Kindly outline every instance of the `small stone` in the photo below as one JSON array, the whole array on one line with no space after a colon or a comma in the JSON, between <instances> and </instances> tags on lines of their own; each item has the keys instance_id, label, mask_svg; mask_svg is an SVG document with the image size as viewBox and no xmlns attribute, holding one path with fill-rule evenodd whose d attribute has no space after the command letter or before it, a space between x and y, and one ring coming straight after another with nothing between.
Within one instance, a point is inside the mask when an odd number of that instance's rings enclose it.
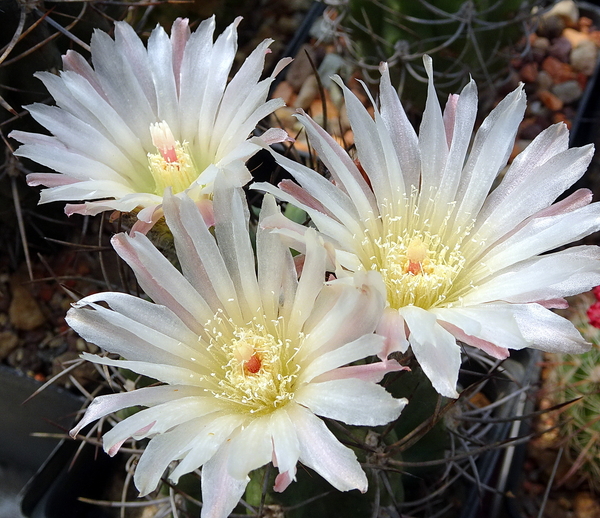
<instances>
[{"instance_id":1,"label":"small stone","mask_svg":"<svg viewBox=\"0 0 600 518\"><path fill-rule=\"evenodd\" d=\"M577 76L577 80L581 89L584 90L585 90L588 80L589 77L582 73L578 73Z\"/></svg>"},{"instance_id":2,"label":"small stone","mask_svg":"<svg viewBox=\"0 0 600 518\"><path fill-rule=\"evenodd\" d=\"M296 113L296 109L290 106L286 106L278 109L274 112L274 116L281 124L285 128L289 129L293 128L296 124L297 120L294 116ZM293 132L289 134L291 137L295 137L295 134Z\"/></svg>"},{"instance_id":3,"label":"small stone","mask_svg":"<svg viewBox=\"0 0 600 518\"><path fill-rule=\"evenodd\" d=\"M316 51L309 45L305 44L300 49L295 59L289 66L285 77L287 82L291 85L295 92L299 92L304 83L306 82L307 78L314 74L314 71L310 62L306 54L308 53L316 66Z\"/></svg>"},{"instance_id":4,"label":"small stone","mask_svg":"<svg viewBox=\"0 0 600 518\"><path fill-rule=\"evenodd\" d=\"M8 357L11 352L17 347L18 343L18 338L17 334L11 331L2 331L0 334L0 360L3 360Z\"/></svg>"},{"instance_id":5,"label":"small stone","mask_svg":"<svg viewBox=\"0 0 600 518\"><path fill-rule=\"evenodd\" d=\"M563 62L568 62L570 54L572 49L572 45L570 41L565 37L559 37L554 40L552 44L547 51L549 55L554 57Z\"/></svg>"},{"instance_id":6,"label":"small stone","mask_svg":"<svg viewBox=\"0 0 600 518\"><path fill-rule=\"evenodd\" d=\"M281 81L277 86L272 94L271 98L282 98L286 104L290 104L291 100L294 95L294 91L291 85L286 81Z\"/></svg>"},{"instance_id":7,"label":"small stone","mask_svg":"<svg viewBox=\"0 0 600 518\"><path fill-rule=\"evenodd\" d=\"M536 81L538 73L538 63L534 62L524 64L520 71L520 76L523 82L532 83Z\"/></svg>"},{"instance_id":8,"label":"small stone","mask_svg":"<svg viewBox=\"0 0 600 518\"><path fill-rule=\"evenodd\" d=\"M585 492L580 492L575 496L574 503L575 518L598 518L600 515L600 503L596 500L592 494Z\"/></svg>"},{"instance_id":9,"label":"small stone","mask_svg":"<svg viewBox=\"0 0 600 518\"><path fill-rule=\"evenodd\" d=\"M306 78L296 98L294 103L294 107L299 108L306 110L310 107L311 103L318 97L319 93L319 87L317 79L314 74Z\"/></svg>"},{"instance_id":10,"label":"small stone","mask_svg":"<svg viewBox=\"0 0 600 518\"><path fill-rule=\"evenodd\" d=\"M539 25L537 31L538 35L552 39L558 37L562 33L566 26L565 21L559 16L545 16L540 19Z\"/></svg>"},{"instance_id":11,"label":"small stone","mask_svg":"<svg viewBox=\"0 0 600 518\"><path fill-rule=\"evenodd\" d=\"M546 90L539 90L538 95L543 104L549 109L553 111L558 111L562 109L564 105L563 101L556 96L552 93Z\"/></svg>"},{"instance_id":12,"label":"small stone","mask_svg":"<svg viewBox=\"0 0 600 518\"><path fill-rule=\"evenodd\" d=\"M76 343L76 349L80 352L89 352L93 354L97 353L99 350L98 346L94 344L87 342L81 338L77 338Z\"/></svg>"},{"instance_id":13,"label":"small stone","mask_svg":"<svg viewBox=\"0 0 600 518\"><path fill-rule=\"evenodd\" d=\"M542 69L546 71L551 77L554 83L560 83L566 81L571 80L576 78L576 73L569 64L561 62L556 57L549 56L542 62Z\"/></svg>"},{"instance_id":14,"label":"small stone","mask_svg":"<svg viewBox=\"0 0 600 518\"><path fill-rule=\"evenodd\" d=\"M546 111L546 109L543 105L540 100L533 98L528 102L527 113L529 115L539 115ZM525 122L527 121L523 121L523 127L525 127L529 124Z\"/></svg>"},{"instance_id":15,"label":"small stone","mask_svg":"<svg viewBox=\"0 0 600 518\"><path fill-rule=\"evenodd\" d=\"M596 30L595 31L591 31L588 35L589 39L598 47L600 47L600 31Z\"/></svg>"},{"instance_id":16,"label":"small stone","mask_svg":"<svg viewBox=\"0 0 600 518\"><path fill-rule=\"evenodd\" d=\"M544 37L537 37L531 41L531 47L545 52L550 46L550 41L548 38Z\"/></svg>"},{"instance_id":17,"label":"small stone","mask_svg":"<svg viewBox=\"0 0 600 518\"><path fill-rule=\"evenodd\" d=\"M566 82L557 84L552 87L552 93L558 97L564 103L570 103L574 102L579 99L583 95L583 91L579 84L577 80L566 81Z\"/></svg>"},{"instance_id":18,"label":"small stone","mask_svg":"<svg viewBox=\"0 0 600 518\"><path fill-rule=\"evenodd\" d=\"M546 71L543 70L538 73L537 78L537 83L540 89L549 90L550 90L554 83L551 77Z\"/></svg>"},{"instance_id":19,"label":"small stone","mask_svg":"<svg viewBox=\"0 0 600 518\"><path fill-rule=\"evenodd\" d=\"M576 27L579 19L579 10L575 1L571 0L563 0L556 3L548 12L543 15L543 19L554 17L559 17L569 26Z\"/></svg>"},{"instance_id":20,"label":"small stone","mask_svg":"<svg viewBox=\"0 0 600 518\"><path fill-rule=\"evenodd\" d=\"M586 33L590 32L590 29L593 24L593 20L591 18L584 16L580 16L578 23L579 28L582 32Z\"/></svg>"},{"instance_id":21,"label":"small stone","mask_svg":"<svg viewBox=\"0 0 600 518\"><path fill-rule=\"evenodd\" d=\"M591 41L587 40L582 42L575 48L571 52L570 62L573 69L586 75L591 76L596 66L596 63L598 52L596 45Z\"/></svg>"},{"instance_id":22,"label":"small stone","mask_svg":"<svg viewBox=\"0 0 600 518\"><path fill-rule=\"evenodd\" d=\"M13 327L22 330L32 330L42 325L46 320L36 300L26 286L21 283L22 279L16 276L11 283L12 299L9 308L9 318Z\"/></svg>"},{"instance_id":23,"label":"small stone","mask_svg":"<svg viewBox=\"0 0 600 518\"><path fill-rule=\"evenodd\" d=\"M572 47L573 48L577 47L581 42L585 41L589 41L589 35L575 29L570 28L566 28L562 33L562 37L570 42Z\"/></svg>"}]
</instances>

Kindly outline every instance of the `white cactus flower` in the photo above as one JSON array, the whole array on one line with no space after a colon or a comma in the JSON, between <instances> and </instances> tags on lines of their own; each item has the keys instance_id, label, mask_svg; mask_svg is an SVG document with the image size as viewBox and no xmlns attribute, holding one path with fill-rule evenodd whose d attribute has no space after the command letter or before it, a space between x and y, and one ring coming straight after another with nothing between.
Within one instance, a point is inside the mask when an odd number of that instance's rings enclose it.
<instances>
[{"instance_id":1,"label":"white cactus flower","mask_svg":"<svg viewBox=\"0 0 600 518\"><path fill-rule=\"evenodd\" d=\"M510 165L498 186L491 189L500 172L505 168L526 103L522 86L506 96L485 120L471 142L477 109L477 87L472 80L459 95L451 95L442 113L433 84L432 58L424 57L429 80L428 98L418 136L414 131L391 84L386 65L381 67L380 104L373 119L357 98L341 83L355 140L357 163L307 115L299 115L313 146L328 169L332 182L303 166L277 154L276 159L301 185L285 180L278 189L263 182L254 186L306 210L321 234L337 251L337 276L342 278L366 271L380 271L387 289L387 306L377 330L388 338L384 356L394 351L405 352L409 346L439 394L456 398L461 352L457 340L480 348L496 358L507 358L509 349L532 347L547 351L584 352L588 346L570 322L549 310L567 305L563 297L587 291L600 282L600 254L597 246L578 246L545 254L600 229L600 203L590 204L593 194L585 188L554 204L557 197L583 175L594 151L591 145L568 149L568 129L560 123L542 132ZM302 249L306 228L277 215L263 222L296 242L293 248Z\"/></svg>"},{"instance_id":2,"label":"white cactus flower","mask_svg":"<svg viewBox=\"0 0 600 518\"><path fill-rule=\"evenodd\" d=\"M105 450L113 455L128 438L151 438L139 462L133 480L143 496L155 489L163 473L172 461L179 461L168 477L175 483L180 476L202 466L203 517L227 517L242 496L249 479L247 473L272 461L279 471L274 490L283 491L295 477L297 461L315 470L339 490L367 489L367 479L354 453L340 443L316 414L354 425L383 425L397 419L407 400L394 398L377 384L386 372L404 369L394 361L347 365L382 351L383 338L373 333L385 304L384 289L376 272L364 272L349 285L325 285L326 250L313 230L306 236L307 250L302 274L298 280L290 252L275 233L258 230L256 265L248 231L248 212L243 191L220 185L226 180L217 178L214 196L216 241L193 201L186 196L165 194L164 207L166 220L173 234L183 275L141 233L119 234L112 239L116 251L133 269L142 287L155 303L121 293L102 293L83 298L67 315L67 323L84 338L125 359L83 354L94 363L121 367L158 380L163 385L97 397L72 432L73 436L89 423L114 411L137 405L148 407L118 423L103 436ZM268 196L263 204L261 219L278 212L274 199Z\"/></svg>"},{"instance_id":3,"label":"white cactus flower","mask_svg":"<svg viewBox=\"0 0 600 518\"><path fill-rule=\"evenodd\" d=\"M16 131L9 135L23 144L15 153L53 169L57 173L32 173L26 177L30 186L44 185L39 203L58 201L85 201L66 204L65 213L96 214L106 210L139 211L136 230L147 231L162 215L161 206L164 189L169 186L175 193L186 191L198 204L209 222L212 217L210 198L216 174L226 174L235 185L245 185L252 178L244 162L260 149L260 143L270 144L288 138L283 130L271 129L264 133L260 142L249 138L259 121L284 104L281 99L266 101L270 84L289 59L281 60L270 77L260 80L271 39L263 41L245 61L234 77L228 81L237 47L237 19L213 43L214 17L202 22L194 32L190 31L187 19L177 19L173 24L170 38L160 25L153 30L146 48L131 26L124 22L115 23L115 40L102 31L95 31L91 43L93 69L80 54L70 50L63 58L63 70L59 76L45 72L37 74L55 100L56 106L33 104L27 108L35 120L51 132L52 136Z\"/></svg>"}]
</instances>

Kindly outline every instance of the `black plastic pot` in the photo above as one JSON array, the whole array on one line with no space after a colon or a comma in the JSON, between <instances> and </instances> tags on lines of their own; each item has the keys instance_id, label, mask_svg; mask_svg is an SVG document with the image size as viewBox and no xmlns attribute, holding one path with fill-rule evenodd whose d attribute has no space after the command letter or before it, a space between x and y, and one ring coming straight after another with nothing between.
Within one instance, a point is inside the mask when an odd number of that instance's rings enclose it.
<instances>
[{"instance_id":1,"label":"black plastic pot","mask_svg":"<svg viewBox=\"0 0 600 518\"><path fill-rule=\"evenodd\" d=\"M76 412L82 405L82 400L70 393L55 386L50 386L26 403L23 403L40 387L40 383L11 368L0 366L0 467L3 479L0 483L0 508L3 518L13 518L18 515L18 495L29 478L37 472L59 443L58 439L32 436L33 433L61 433L70 428Z\"/></svg>"}]
</instances>

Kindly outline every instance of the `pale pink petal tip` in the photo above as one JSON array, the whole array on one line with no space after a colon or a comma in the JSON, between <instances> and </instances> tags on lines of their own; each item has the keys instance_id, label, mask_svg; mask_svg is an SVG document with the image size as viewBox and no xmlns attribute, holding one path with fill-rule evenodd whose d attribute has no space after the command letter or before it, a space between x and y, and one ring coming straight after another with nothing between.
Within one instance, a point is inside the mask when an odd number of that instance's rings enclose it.
<instances>
[{"instance_id":1,"label":"pale pink petal tip","mask_svg":"<svg viewBox=\"0 0 600 518\"><path fill-rule=\"evenodd\" d=\"M125 439L117 443L108 449L106 453L111 457L114 457L118 452L121 447L126 441L128 439Z\"/></svg>"},{"instance_id":2,"label":"pale pink petal tip","mask_svg":"<svg viewBox=\"0 0 600 518\"><path fill-rule=\"evenodd\" d=\"M277 492L283 492L295 479L296 467L292 470L281 473L277 475L273 489ZM293 473L290 472L293 471Z\"/></svg>"},{"instance_id":3,"label":"pale pink petal tip","mask_svg":"<svg viewBox=\"0 0 600 518\"><path fill-rule=\"evenodd\" d=\"M270 128L261 135L260 135L259 139L268 145L287 141L290 142L294 142L295 140L289 136L285 130L278 128Z\"/></svg>"},{"instance_id":4,"label":"pale pink petal tip","mask_svg":"<svg viewBox=\"0 0 600 518\"><path fill-rule=\"evenodd\" d=\"M138 219L132 227L131 234L138 232L146 235L153 227L164 215L162 208L162 206L153 206L151 207L147 207L141 210L138 214Z\"/></svg>"}]
</instances>

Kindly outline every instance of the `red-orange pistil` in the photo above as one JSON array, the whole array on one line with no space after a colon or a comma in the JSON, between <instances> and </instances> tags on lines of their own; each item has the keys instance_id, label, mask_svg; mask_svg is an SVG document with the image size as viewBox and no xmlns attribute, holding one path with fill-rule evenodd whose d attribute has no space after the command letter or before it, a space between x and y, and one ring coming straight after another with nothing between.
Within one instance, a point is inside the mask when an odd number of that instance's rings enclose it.
<instances>
[{"instance_id":1,"label":"red-orange pistil","mask_svg":"<svg viewBox=\"0 0 600 518\"><path fill-rule=\"evenodd\" d=\"M255 374L260 370L262 363L260 358L257 353L254 353L248 360L244 362L244 369L246 373Z\"/></svg>"}]
</instances>

